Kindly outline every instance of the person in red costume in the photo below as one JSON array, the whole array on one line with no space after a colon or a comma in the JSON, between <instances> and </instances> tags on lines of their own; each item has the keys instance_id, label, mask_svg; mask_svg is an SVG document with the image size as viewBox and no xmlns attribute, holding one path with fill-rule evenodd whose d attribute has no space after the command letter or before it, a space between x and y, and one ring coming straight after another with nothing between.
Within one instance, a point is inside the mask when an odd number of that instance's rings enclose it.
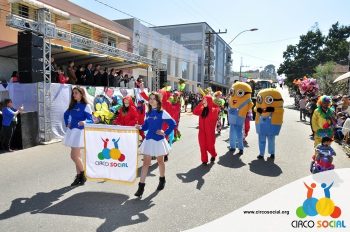
<instances>
[{"instance_id":1,"label":"person in red costume","mask_svg":"<svg viewBox=\"0 0 350 232\"><path fill-rule=\"evenodd\" d=\"M195 107L193 114L199 116L199 129L198 138L200 147L201 155L201 160L203 165L207 165L208 161L208 151L211 156L210 162L214 162L217 155L215 148L215 143L216 137L215 133L216 125L218 119L219 109L214 103L212 97L207 95L203 97L202 103Z\"/></svg>"},{"instance_id":2,"label":"person in red costume","mask_svg":"<svg viewBox=\"0 0 350 232\"><path fill-rule=\"evenodd\" d=\"M129 96L127 96L123 98L123 106L119 109L119 113L117 117L113 122L113 124L117 125L126 126L135 126L138 122L138 115L137 110L131 97Z\"/></svg>"},{"instance_id":3,"label":"person in red costume","mask_svg":"<svg viewBox=\"0 0 350 232\"><path fill-rule=\"evenodd\" d=\"M172 113L174 115L171 115L172 117L176 122L176 127L174 131L174 136L175 140L173 141L177 141L180 137L181 134L180 133L178 129L180 118L181 106L180 97L180 93L177 91L175 91L173 95L172 108L173 108Z\"/></svg>"},{"instance_id":4,"label":"person in red costume","mask_svg":"<svg viewBox=\"0 0 350 232\"><path fill-rule=\"evenodd\" d=\"M136 124L140 125L143 125L145 120L146 111L146 107L143 100L139 101L138 100L137 107L138 119L138 123ZM143 141L145 137L145 135L144 131L140 130L139 129L139 133L142 138Z\"/></svg>"}]
</instances>

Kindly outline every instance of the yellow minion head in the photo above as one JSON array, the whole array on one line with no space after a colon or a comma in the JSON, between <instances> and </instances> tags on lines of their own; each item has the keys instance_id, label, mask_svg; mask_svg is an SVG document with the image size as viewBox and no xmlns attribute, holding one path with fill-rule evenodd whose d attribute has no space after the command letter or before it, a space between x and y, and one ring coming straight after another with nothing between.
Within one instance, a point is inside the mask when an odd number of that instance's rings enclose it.
<instances>
[{"instance_id":1,"label":"yellow minion head","mask_svg":"<svg viewBox=\"0 0 350 232\"><path fill-rule=\"evenodd\" d=\"M247 100L251 98L251 96L252 90L250 85L243 82L237 82L233 84L231 90L231 95L230 99L229 104L231 108L237 108L243 103Z\"/></svg>"},{"instance_id":2,"label":"yellow minion head","mask_svg":"<svg viewBox=\"0 0 350 232\"><path fill-rule=\"evenodd\" d=\"M281 125L283 121L283 112L284 114L283 105L283 99L281 94L278 90L271 88L267 88L269 89L264 89L260 91L257 95L256 104L254 111L257 112L256 121L257 124L260 120L260 116L267 116L271 114L272 114L272 124L279 125Z\"/></svg>"}]
</instances>

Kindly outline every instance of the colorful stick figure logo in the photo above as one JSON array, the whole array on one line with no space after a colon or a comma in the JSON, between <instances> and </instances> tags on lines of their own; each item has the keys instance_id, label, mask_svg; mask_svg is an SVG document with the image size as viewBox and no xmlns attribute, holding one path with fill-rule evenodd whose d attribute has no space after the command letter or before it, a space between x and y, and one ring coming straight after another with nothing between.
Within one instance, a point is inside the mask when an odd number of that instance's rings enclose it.
<instances>
[{"instance_id":1,"label":"colorful stick figure logo","mask_svg":"<svg viewBox=\"0 0 350 232\"><path fill-rule=\"evenodd\" d=\"M296 215L300 218L304 218L308 216L315 216L319 214L319 215L324 216L329 216L333 218L338 218L341 214L341 209L337 206L335 206L335 204L330 198L330 189L333 185L333 181L328 187L326 183L322 183L321 186L323 188L325 197L318 199L313 197L313 191L316 187L316 183L312 183L309 187L305 182L304 184L307 189L307 198L304 202L302 206L298 207L296 211Z\"/></svg>"},{"instance_id":2,"label":"colorful stick figure logo","mask_svg":"<svg viewBox=\"0 0 350 232\"><path fill-rule=\"evenodd\" d=\"M112 141L114 144L114 148L110 149L108 148L108 144L109 140L107 137L105 140L102 138L101 138L103 142L104 145L102 146L104 147L102 151L98 154L98 158L101 160L108 159L119 160L117 161L123 162L125 159L125 155L120 152L119 147L118 142L120 141L120 137L118 140L114 139L112 139Z\"/></svg>"}]
</instances>

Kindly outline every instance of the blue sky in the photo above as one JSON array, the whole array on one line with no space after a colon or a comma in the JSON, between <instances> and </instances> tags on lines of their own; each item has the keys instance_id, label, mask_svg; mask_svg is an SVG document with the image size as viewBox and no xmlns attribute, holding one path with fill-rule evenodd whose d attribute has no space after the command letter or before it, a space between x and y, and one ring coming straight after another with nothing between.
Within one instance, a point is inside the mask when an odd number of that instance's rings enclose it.
<instances>
[{"instance_id":1,"label":"blue sky","mask_svg":"<svg viewBox=\"0 0 350 232\"><path fill-rule=\"evenodd\" d=\"M240 32L247 29L254 28L260 29L254 32L247 32L239 36L231 45L234 54L233 69L238 71L241 61L241 57L243 57L243 65L248 67L241 68L243 70L254 69L264 67L269 64L274 64L277 68L283 60L283 52L289 44L297 44L300 35L305 33L317 22L322 32L326 35L331 25L337 21L344 25L350 25L350 0L230 0L167 0L99 0L141 19L158 26L196 22L206 22L215 30L223 30L227 29L227 34L222 35L223 39L228 42ZM71 1L87 9L103 16L109 19L115 19L128 18L128 16L102 5L94 0L73 0Z\"/></svg>"}]
</instances>

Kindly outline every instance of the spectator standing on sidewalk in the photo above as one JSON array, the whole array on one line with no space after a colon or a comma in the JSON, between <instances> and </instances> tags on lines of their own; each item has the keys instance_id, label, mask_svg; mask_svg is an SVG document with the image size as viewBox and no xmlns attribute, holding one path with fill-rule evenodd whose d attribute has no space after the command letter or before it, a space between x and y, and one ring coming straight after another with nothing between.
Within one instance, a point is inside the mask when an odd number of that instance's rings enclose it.
<instances>
[{"instance_id":1,"label":"spectator standing on sidewalk","mask_svg":"<svg viewBox=\"0 0 350 232\"><path fill-rule=\"evenodd\" d=\"M2 119L1 139L1 145L3 149L9 152L13 151L10 147L11 142L13 134L15 130L17 122L17 116L18 114L23 112L24 108L23 109L23 105L17 110L13 108L13 103L11 99L5 99L4 104L5 106L2 112L3 120Z\"/></svg>"},{"instance_id":2,"label":"spectator standing on sidewalk","mask_svg":"<svg viewBox=\"0 0 350 232\"><path fill-rule=\"evenodd\" d=\"M307 101L306 96L302 96L302 97L299 101L300 118L300 121L306 121L306 107Z\"/></svg>"}]
</instances>

